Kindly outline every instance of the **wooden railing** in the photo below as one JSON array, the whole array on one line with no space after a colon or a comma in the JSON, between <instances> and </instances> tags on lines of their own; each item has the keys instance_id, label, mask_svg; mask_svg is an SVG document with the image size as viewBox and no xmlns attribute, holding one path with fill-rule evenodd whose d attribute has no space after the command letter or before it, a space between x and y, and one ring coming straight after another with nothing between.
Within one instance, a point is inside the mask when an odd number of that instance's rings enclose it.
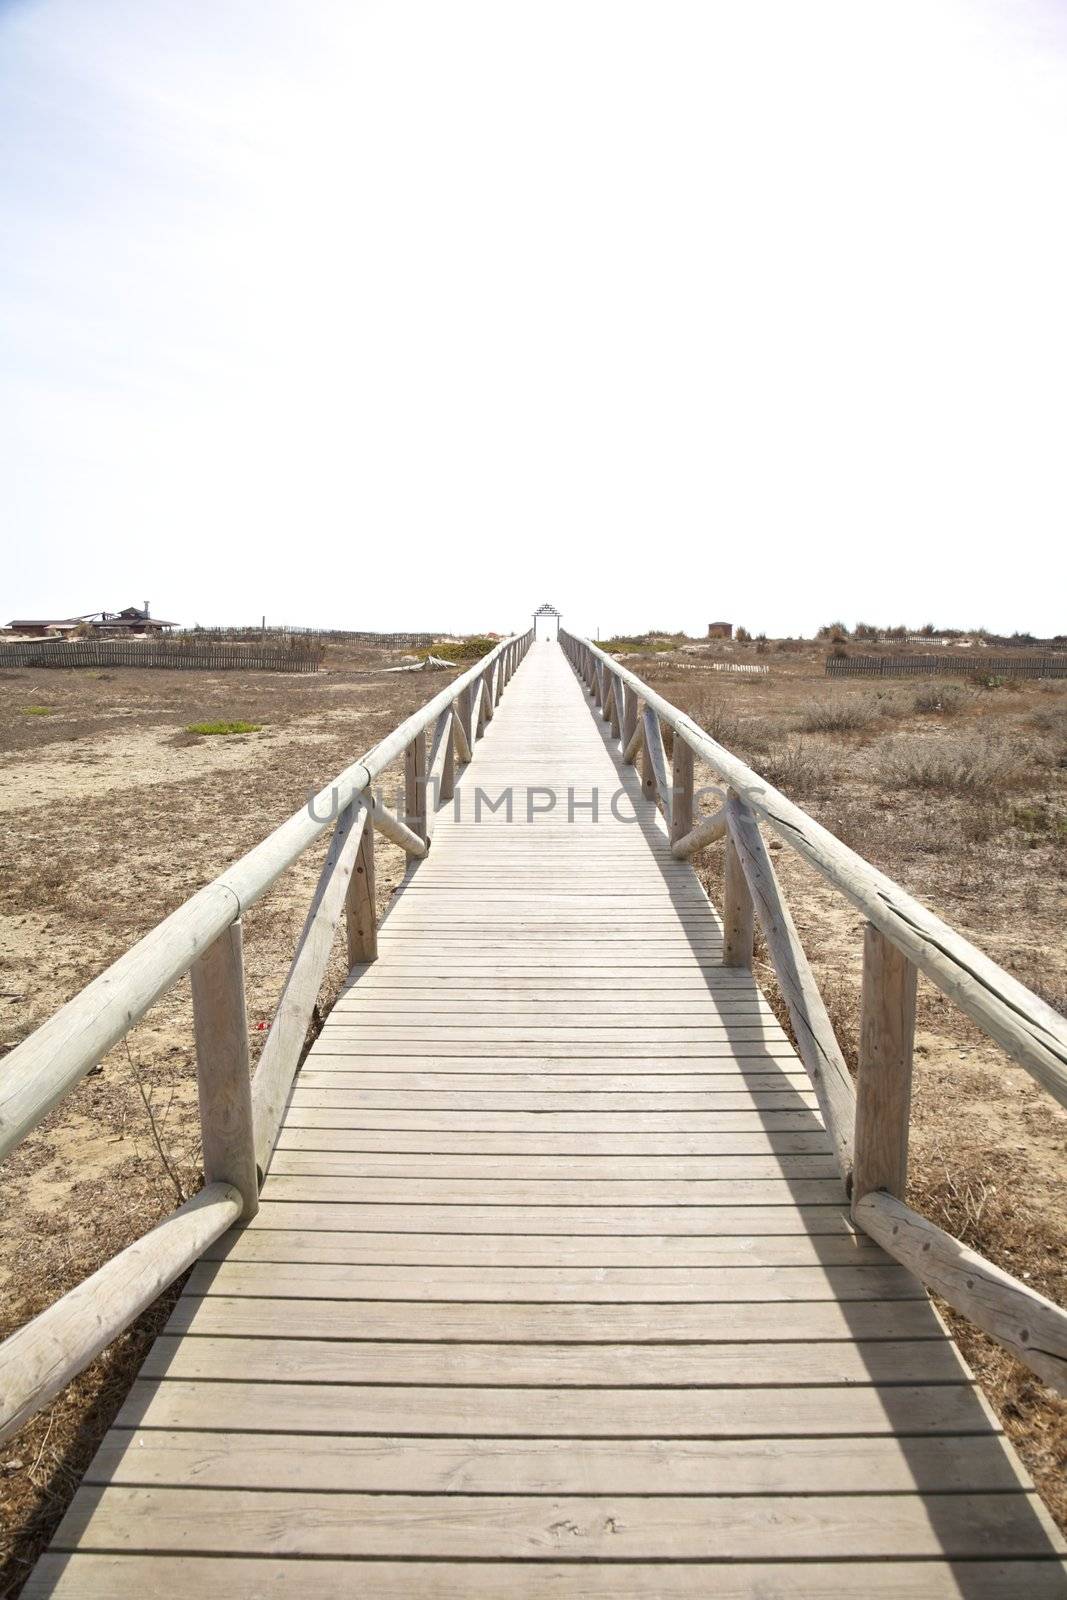
<instances>
[{"instance_id":1,"label":"wooden railing","mask_svg":"<svg viewBox=\"0 0 1067 1600\"><path fill-rule=\"evenodd\" d=\"M373 836L376 828L418 860L430 849L434 806L453 798L456 762L468 763L504 688L533 640L532 631L503 642L408 719L247 854L176 910L0 1062L0 1157L10 1152L185 972L191 976L205 1186L194 1198L0 1345L0 1441L51 1399L236 1221L253 1216L342 915L346 915L350 965L377 957ZM254 1078L250 1076L241 917L333 822L332 839ZM372 793L373 780L402 754L405 767L405 820L385 809Z\"/></svg>"},{"instance_id":2,"label":"wooden railing","mask_svg":"<svg viewBox=\"0 0 1067 1600\"><path fill-rule=\"evenodd\" d=\"M916 978L921 971L1061 1103L1067 1106L1067 1020L704 732L694 721L594 644L560 630L560 643L620 745L624 762L640 765L644 793L662 808L673 855L681 860L724 837L724 963L751 968L755 921L759 923L842 1175L855 1223L936 1293L1007 1348L1051 1386L1067 1394L1067 1312L977 1254L905 1204ZM762 821L847 897L866 917L858 1074L852 1081L758 826ZM704 761L724 787L713 814L697 817L694 804L694 758ZM674 731L671 771L664 754L663 725Z\"/></svg>"}]
</instances>

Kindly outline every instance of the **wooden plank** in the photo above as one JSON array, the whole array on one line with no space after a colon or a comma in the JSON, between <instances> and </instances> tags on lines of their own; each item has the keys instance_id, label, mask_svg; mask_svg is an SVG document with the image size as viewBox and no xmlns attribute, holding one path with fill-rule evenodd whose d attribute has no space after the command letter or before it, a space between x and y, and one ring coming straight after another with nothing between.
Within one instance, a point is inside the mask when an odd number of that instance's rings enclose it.
<instances>
[{"instance_id":1,"label":"wooden plank","mask_svg":"<svg viewBox=\"0 0 1067 1600\"><path fill-rule=\"evenodd\" d=\"M357 1301L366 1306L380 1300L409 1308L421 1302L444 1303L475 1305L489 1303L495 1313L501 1304L545 1305L553 1317L568 1304L671 1306L696 1303L705 1308L728 1301L742 1304L847 1301L849 1316L855 1308L851 1302L918 1300L925 1312L927 1301L918 1281L900 1266L756 1266L679 1267L671 1265L635 1267L425 1265L416 1273L410 1263L304 1263L229 1259L197 1264L187 1283L188 1296L215 1295ZM785 1338L793 1323L776 1313ZM674 1332L673 1309L667 1326ZM275 1250L280 1257L286 1250L284 1243Z\"/></svg>"},{"instance_id":2,"label":"wooden plank","mask_svg":"<svg viewBox=\"0 0 1067 1600\"><path fill-rule=\"evenodd\" d=\"M573 1439L562 1450L557 1440L430 1437L414 1441L385 1437L242 1435L197 1431L111 1431L85 1476L88 1485L174 1486L193 1483L200 1489L285 1489L307 1492L446 1493L460 1484L466 1494L518 1493L534 1482L543 1494L801 1494L817 1484L822 1494L912 1494L925 1487L952 1493L1017 1492L1023 1485L995 1435L927 1439L856 1438L844 1454L836 1439L683 1440Z\"/></svg>"},{"instance_id":3,"label":"wooden plank","mask_svg":"<svg viewBox=\"0 0 1067 1600\"><path fill-rule=\"evenodd\" d=\"M926 1436L995 1433L986 1410L971 1385L960 1383L747 1388L478 1387L444 1386L397 1387L384 1384L302 1383L285 1380L154 1381L138 1378L118 1414L116 1426L398 1436L437 1434L555 1438L702 1438Z\"/></svg>"},{"instance_id":4,"label":"wooden plank","mask_svg":"<svg viewBox=\"0 0 1067 1600\"><path fill-rule=\"evenodd\" d=\"M778 1343L633 1344L579 1345L472 1343L361 1342L329 1339L210 1337L173 1338L162 1333L153 1344L141 1369L141 1377L188 1381L290 1381L298 1383L412 1384L513 1387L542 1385L556 1390L592 1386L625 1388L742 1387L793 1388L798 1385L947 1384L964 1381L967 1372L950 1341L792 1342L786 1362Z\"/></svg>"},{"instance_id":5,"label":"wooden plank","mask_svg":"<svg viewBox=\"0 0 1067 1600\"><path fill-rule=\"evenodd\" d=\"M831 1148L823 1131L799 1132L760 1129L739 1133L554 1133L550 1131L516 1134L463 1131L452 1133L328 1127L305 1127L287 1123L278 1141L277 1151L351 1151L377 1155L395 1153L437 1153L460 1159L505 1158L527 1161L539 1158L581 1157L584 1164L621 1157L633 1162L679 1161L678 1172L694 1157L718 1157L727 1162L738 1157L827 1155Z\"/></svg>"},{"instance_id":6,"label":"wooden plank","mask_svg":"<svg viewBox=\"0 0 1067 1600\"><path fill-rule=\"evenodd\" d=\"M206 1248L204 1260L264 1261L273 1263L354 1264L403 1264L408 1268L455 1265L483 1270L562 1267L649 1269L670 1267L672 1271L789 1268L804 1266L856 1266L864 1271L889 1259L863 1234L817 1234L801 1231L770 1233L746 1232L694 1235L645 1233L624 1235L543 1233L485 1234L433 1230L433 1217L426 1217L427 1230L389 1231L300 1228L293 1225L292 1207L271 1208L252 1227ZM751 1300L756 1290L747 1285L743 1297Z\"/></svg>"},{"instance_id":7,"label":"wooden plank","mask_svg":"<svg viewBox=\"0 0 1067 1600\"><path fill-rule=\"evenodd\" d=\"M846 1307L830 1302L793 1302L784 1320L780 1302L684 1303L672 1305L668 1318L657 1304L464 1304L440 1300L422 1305L405 1301L379 1303L328 1298L247 1298L216 1293L203 1298L183 1295L166 1326L167 1335L193 1334L200 1337L392 1343L398 1350L411 1344L501 1344L535 1346L573 1344L650 1346L650 1368L641 1374L641 1383L654 1383L657 1362L679 1344L708 1345L738 1344L855 1343L859 1341L932 1341L946 1349L943 1329L926 1299L857 1302ZM486 1373L496 1373L493 1357Z\"/></svg>"},{"instance_id":8,"label":"wooden plank","mask_svg":"<svg viewBox=\"0 0 1067 1600\"><path fill-rule=\"evenodd\" d=\"M918 1495L803 1495L769 1502L762 1497L612 1496L607 1504L594 1498L452 1494L426 1497L288 1492L283 1502L268 1491L245 1489L202 1495L185 1488L115 1486L80 1490L55 1539L56 1548L115 1550L131 1525L154 1550L254 1554L266 1549L275 1555L418 1556L439 1558L530 1557L531 1551L557 1556L563 1536L570 1559L787 1559L794 1561L847 1557L859 1546L875 1558L984 1556L991 1549L1015 1557L1048 1557L1053 1551L1032 1497L1022 1493L944 1495L934 1517L929 1501Z\"/></svg>"},{"instance_id":9,"label":"wooden plank","mask_svg":"<svg viewBox=\"0 0 1067 1600\"><path fill-rule=\"evenodd\" d=\"M248 1227L284 1227L292 1229L417 1233L437 1231L455 1234L577 1234L589 1236L686 1235L713 1237L734 1234L823 1234L848 1236L853 1228L839 1205L794 1205L638 1206L558 1206L539 1208L538 1216L509 1206L450 1205L444 1217L435 1203L409 1204L274 1201L265 1188L260 1210Z\"/></svg>"},{"instance_id":10,"label":"wooden plank","mask_svg":"<svg viewBox=\"0 0 1067 1600\"><path fill-rule=\"evenodd\" d=\"M719 1600L797 1600L797 1571L790 1563L574 1563L564 1560L394 1562L288 1558L283 1571L293 1592L320 1600L350 1600L354 1592L371 1600L409 1600L414 1593L438 1600L544 1600L547 1595L567 1595L579 1600L684 1600L713 1595ZM188 1595L224 1591L233 1600L260 1600L276 1587L280 1568L276 1558L147 1555L100 1553L44 1555L23 1593L28 1600L141 1600L149 1592L158 1600L187 1600ZM807 1591L821 1600L854 1600L857 1592L876 1600L1004 1600L1005 1596L1026 1596L1028 1600L1064 1600L1063 1568L1057 1560L893 1561L808 1562L803 1569Z\"/></svg>"},{"instance_id":11,"label":"wooden plank","mask_svg":"<svg viewBox=\"0 0 1067 1600\"><path fill-rule=\"evenodd\" d=\"M718 1114L751 1110L787 1111L817 1106L813 1092L784 1091L780 1093L739 1092L680 1092L658 1091L645 1094L636 1089L623 1093L601 1093L581 1091L554 1094L501 1090L466 1092L440 1090L410 1091L309 1087L298 1085L292 1098L295 1107L363 1108L416 1113L425 1110L492 1112L509 1109L521 1112L568 1111L579 1114L607 1111L659 1113L665 1111L695 1110Z\"/></svg>"},{"instance_id":12,"label":"wooden plank","mask_svg":"<svg viewBox=\"0 0 1067 1600\"><path fill-rule=\"evenodd\" d=\"M479 1111L476 1116L467 1111L346 1109L291 1105L287 1114L288 1127L334 1127L354 1129L394 1129L405 1132L616 1133L632 1128L635 1133L672 1133L676 1132L741 1133L756 1131L822 1132L822 1125L813 1110L789 1111L592 1112L561 1111L553 1112Z\"/></svg>"},{"instance_id":13,"label":"wooden plank","mask_svg":"<svg viewBox=\"0 0 1067 1600\"><path fill-rule=\"evenodd\" d=\"M428 1205L444 1207L555 1209L581 1205L588 1209L637 1206L676 1209L725 1206L754 1206L833 1205L843 1198L839 1179L775 1178L760 1179L722 1178L673 1182L665 1178L646 1180L517 1180L472 1178L391 1178L376 1176L275 1175L272 1171L263 1190L264 1201L319 1204L330 1202L353 1205Z\"/></svg>"},{"instance_id":14,"label":"wooden plank","mask_svg":"<svg viewBox=\"0 0 1067 1600\"><path fill-rule=\"evenodd\" d=\"M362 1176L366 1177L478 1179L508 1182L551 1179L598 1183L604 1181L658 1183L661 1176L674 1184L694 1179L815 1178L834 1180L837 1175L832 1154L720 1156L710 1160L702 1157L664 1157L642 1158L500 1155L363 1152L335 1152L310 1149L276 1150L272 1163L272 1175Z\"/></svg>"}]
</instances>

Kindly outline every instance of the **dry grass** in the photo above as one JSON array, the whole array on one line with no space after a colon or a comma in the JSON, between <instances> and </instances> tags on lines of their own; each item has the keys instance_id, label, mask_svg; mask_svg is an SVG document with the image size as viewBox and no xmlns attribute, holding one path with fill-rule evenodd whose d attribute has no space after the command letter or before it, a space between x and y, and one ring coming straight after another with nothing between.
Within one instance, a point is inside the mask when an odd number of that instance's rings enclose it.
<instances>
[{"instance_id":1,"label":"dry grass","mask_svg":"<svg viewBox=\"0 0 1067 1600\"><path fill-rule=\"evenodd\" d=\"M813 701L802 709L799 726L803 732L838 733L864 730L878 723L886 714L886 703L873 694L861 696L839 696Z\"/></svg>"},{"instance_id":2,"label":"dry grass","mask_svg":"<svg viewBox=\"0 0 1067 1600\"><path fill-rule=\"evenodd\" d=\"M898 735L884 743L879 752L878 775L887 786L963 794L982 799L1019 784L1029 759L1028 751L1018 741L996 738L942 736L918 738Z\"/></svg>"}]
</instances>

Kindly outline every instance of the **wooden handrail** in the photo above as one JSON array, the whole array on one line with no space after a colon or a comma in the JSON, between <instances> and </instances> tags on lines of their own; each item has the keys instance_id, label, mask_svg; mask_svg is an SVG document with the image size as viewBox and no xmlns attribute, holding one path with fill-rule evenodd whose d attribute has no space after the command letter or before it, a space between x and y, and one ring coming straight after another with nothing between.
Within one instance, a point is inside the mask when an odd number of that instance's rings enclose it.
<instances>
[{"instance_id":1,"label":"wooden handrail","mask_svg":"<svg viewBox=\"0 0 1067 1600\"><path fill-rule=\"evenodd\" d=\"M33 1414L52 1399L242 1215L243 1196L229 1185L218 1183L204 1188L145 1236L137 1240L0 1345L0 1441L10 1436Z\"/></svg>"},{"instance_id":2,"label":"wooden handrail","mask_svg":"<svg viewBox=\"0 0 1067 1600\"><path fill-rule=\"evenodd\" d=\"M563 647L581 678L599 674L602 694L625 692L628 712L641 696L644 711L621 736L625 762L665 723L730 786L723 810L671 840L674 856L685 858L711 839L727 834L723 964L752 965L752 914L758 918L847 1191L855 1223L930 1288L1002 1344L1047 1383L1067 1395L1067 1313L958 1241L904 1204L916 970L922 970L1062 1102L1067 1103L1067 1021L698 728L696 724L596 647L561 630ZM853 1085L757 824L760 816L867 915L858 1091Z\"/></svg>"},{"instance_id":3,"label":"wooden handrail","mask_svg":"<svg viewBox=\"0 0 1067 1600\"><path fill-rule=\"evenodd\" d=\"M977 1326L1008 1348L1014 1356L1061 1394L1067 1395L1067 1312L974 1251L893 1196L881 1191L870 1191L855 1204L854 1217L859 1226L891 1256L916 1275L928 1290L934 1291Z\"/></svg>"},{"instance_id":4,"label":"wooden handrail","mask_svg":"<svg viewBox=\"0 0 1067 1600\"><path fill-rule=\"evenodd\" d=\"M206 1188L0 1346L0 1440L12 1432L54 1396L226 1230L254 1213L342 912L347 911L349 960L373 960L377 954L372 832L377 828L417 858L428 850L426 731L436 727L431 765L450 796L456 743L461 760L470 760L471 695L486 718L533 638L532 631L500 644L338 777L328 788L136 944L0 1063L0 1156L9 1151L186 971L192 975ZM335 832L256 1074L249 1080L247 1022L241 949L241 915L336 818ZM369 791L374 778L405 753L411 827L388 811Z\"/></svg>"},{"instance_id":5,"label":"wooden handrail","mask_svg":"<svg viewBox=\"0 0 1067 1600\"><path fill-rule=\"evenodd\" d=\"M887 876L861 857L705 732L691 719L595 645L560 629L565 649L574 644L611 670L742 799L846 898L932 981L1061 1102L1067 1106L1067 1020Z\"/></svg>"},{"instance_id":6,"label":"wooden handrail","mask_svg":"<svg viewBox=\"0 0 1067 1600\"><path fill-rule=\"evenodd\" d=\"M408 718L265 839L177 909L7 1055L0 1064L0 1158L9 1152L189 968L225 928L248 910L353 801L468 687L483 682L486 669L515 641L528 648L529 634L504 642ZM414 854L425 854L423 842L383 809L375 806L375 824Z\"/></svg>"},{"instance_id":7,"label":"wooden handrail","mask_svg":"<svg viewBox=\"0 0 1067 1600\"><path fill-rule=\"evenodd\" d=\"M734 795L729 796L724 812L780 988L790 1014L800 1056L813 1085L846 1189L850 1190L855 1132L856 1091L753 813Z\"/></svg>"}]
</instances>

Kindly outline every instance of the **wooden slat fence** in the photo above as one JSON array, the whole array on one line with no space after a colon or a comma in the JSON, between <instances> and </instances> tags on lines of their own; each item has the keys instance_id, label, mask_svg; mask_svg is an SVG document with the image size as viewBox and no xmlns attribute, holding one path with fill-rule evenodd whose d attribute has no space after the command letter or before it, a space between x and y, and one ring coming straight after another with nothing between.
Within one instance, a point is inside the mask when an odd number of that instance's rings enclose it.
<instances>
[{"instance_id":1,"label":"wooden slat fence","mask_svg":"<svg viewBox=\"0 0 1067 1600\"><path fill-rule=\"evenodd\" d=\"M892 678L916 676L986 676L1033 679L1067 677L1067 653L1013 657L912 655L874 656L828 656L826 662L826 675L837 677L869 677Z\"/></svg>"},{"instance_id":2,"label":"wooden slat fence","mask_svg":"<svg viewBox=\"0 0 1067 1600\"><path fill-rule=\"evenodd\" d=\"M162 640L141 641L88 639L83 641L38 640L0 644L0 667L86 668L129 667L181 670L263 670L306 674L319 672L324 655L320 646L281 647L228 645L213 641L197 642Z\"/></svg>"},{"instance_id":3,"label":"wooden slat fence","mask_svg":"<svg viewBox=\"0 0 1067 1600\"><path fill-rule=\"evenodd\" d=\"M305 638L329 642L353 642L394 649L425 648L439 640L451 637L447 630L432 632L385 632L361 631L282 625L270 625L264 629L260 624L224 625L182 630L183 638L255 641L261 638Z\"/></svg>"}]
</instances>

